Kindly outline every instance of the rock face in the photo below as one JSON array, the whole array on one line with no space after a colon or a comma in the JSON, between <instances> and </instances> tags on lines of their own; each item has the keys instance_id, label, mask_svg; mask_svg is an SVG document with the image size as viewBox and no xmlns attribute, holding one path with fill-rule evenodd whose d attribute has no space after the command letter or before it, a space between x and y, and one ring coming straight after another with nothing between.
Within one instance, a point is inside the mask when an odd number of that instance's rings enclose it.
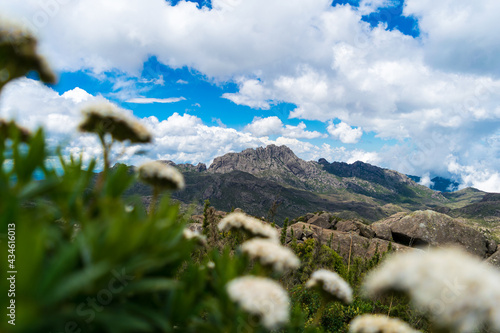
<instances>
[{"instance_id":1,"label":"rock face","mask_svg":"<svg viewBox=\"0 0 500 333\"><path fill-rule=\"evenodd\" d=\"M322 169L316 162L307 162L297 157L290 148L283 146L270 145L264 148L247 149L239 153L229 153L214 159L213 163L209 167L208 172L217 173L227 173L236 170L246 172L259 177L276 181L282 184L287 184L296 188L322 191L333 188L342 188L344 184L335 177L322 170Z\"/></svg>"},{"instance_id":2,"label":"rock face","mask_svg":"<svg viewBox=\"0 0 500 333\"><path fill-rule=\"evenodd\" d=\"M387 252L390 246L394 252L409 251L413 249L403 245L393 243L377 238L367 238L352 232L346 232L335 230L325 229L308 223L300 222L292 225L287 234L287 240L291 241L291 229L293 229L294 236L299 241L303 241L312 238L319 240L323 244L328 245L340 255L341 255L346 263L351 259L358 257L365 259L370 259L377 253Z\"/></svg>"},{"instance_id":3,"label":"rock face","mask_svg":"<svg viewBox=\"0 0 500 333\"><path fill-rule=\"evenodd\" d=\"M436 212L428 210L424 211L418 211L411 213L398 213L384 220L377 222L372 225L373 230L389 227L394 241L398 243L414 247L432 245L430 246L447 245L459 245L465 248L469 252L483 258L487 257L489 240L479 231L462 223L458 220Z\"/></svg>"},{"instance_id":4,"label":"rock face","mask_svg":"<svg viewBox=\"0 0 500 333\"><path fill-rule=\"evenodd\" d=\"M496 252L485 261L487 262L499 268L500 268L500 246L499 246Z\"/></svg>"},{"instance_id":5,"label":"rock face","mask_svg":"<svg viewBox=\"0 0 500 333\"><path fill-rule=\"evenodd\" d=\"M380 198L390 198L397 199L397 195L401 195L409 197L414 197L415 193L411 188L419 188L419 190L434 195L434 199L445 202L446 200L439 192L435 192L424 186L419 185L405 175L395 171L374 166L370 164L359 161L350 164L342 162L334 162L330 163L323 158L317 161L323 168L327 172L342 178L352 178L346 182L347 188L357 193L373 196L377 196L377 189L368 187L366 183L381 185L391 193L379 194ZM359 180L365 181L365 183L361 182Z\"/></svg>"},{"instance_id":6,"label":"rock face","mask_svg":"<svg viewBox=\"0 0 500 333\"><path fill-rule=\"evenodd\" d=\"M332 220L332 215L328 213L322 213L320 214L314 215L310 217L307 219L308 216L306 214L307 223L318 226L325 229L332 229L334 228L334 224Z\"/></svg>"},{"instance_id":7,"label":"rock face","mask_svg":"<svg viewBox=\"0 0 500 333\"><path fill-rule=\"evenodd\" d=\"M180 172L203 172L207 170L206 165L203 163L198 163L196 166L191 164L177 164L172 161L168 160L159 160L159 162L178 168Z\"/></svg>"},{"instance_id":8,"label":"rock face","mask_svg":"<svg viewBox=\"0 0 500 333\"><path fill-rule=\"evenodd\" d=\"M375 236L375 232L368 226L363 223L358 221L344 220L339 222L335 225L335 229L339 231L348 232L352 232L367 238L372 238Z\"/></svg>"}]
</instances>

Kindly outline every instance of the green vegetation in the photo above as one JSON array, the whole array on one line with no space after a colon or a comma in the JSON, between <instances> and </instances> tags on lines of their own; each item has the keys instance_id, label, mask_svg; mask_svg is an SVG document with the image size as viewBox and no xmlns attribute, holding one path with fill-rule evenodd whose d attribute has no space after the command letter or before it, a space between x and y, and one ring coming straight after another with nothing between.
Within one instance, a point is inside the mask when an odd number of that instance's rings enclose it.
<instances>
[{"instance_id":1,"label":"green vegetation","mask_svg":"<svg viewBox=\"0 0 500 333\"><path fill-rule=\"evenodd\" d=\"M124 166L112 168L101 182L100 192L93 185L95 161L85 168L81 158L66 159L59 154L60 172L49 166L43 131L39 130L24 144L20 139L20 132L13 128L8 137L0 143L2 161L0 203L1 233L4 241L9 225L16 224L16 269L23 274L17 275L16 290L17 315L15 330L21 332L60 332L65 330L87 332L237 332L240 328L253 333L266 330L229 299L225 287L230 280L243 275L261 275L266 271L256 263L250 265L246 257L235 250L243 240L230 232L223 234L216 230L216 216L208 214L206 222L208 245L200 247L196 240L183 237L187 217L180 214L177 205L172 204L168 196L164 196L149 215L138 196L124 198L123 193L137 181L136 176ZM313 240L298 244L295 239L291 246L303 262L299 269L280 278L281 283L290 291L293 311L287 332L322 331L345 332L351 319L359 313L389 312L387 300L367 301L356 294L364 274L381 261L381 254L366 262L355 258L349 267L334 250ZM330 302L321 317L320 327L313 326L312 319L318 310L318 295L304 288L304 283L314 270L322 267L336 271L355 288L355 302L348 306ZM407 319L413 318L399 308L405 304L393 299L391 315ZM6 276L3 270L0 285L3 290L8 290ZM1 241L1 251L7 253L7 242ZM4 331L11 328L4 320L0 329ZM6 305L6 294L1 295L1 304ZM42 174L42 180L35 180L36 171Z\"/></svg>"}]
</instances>

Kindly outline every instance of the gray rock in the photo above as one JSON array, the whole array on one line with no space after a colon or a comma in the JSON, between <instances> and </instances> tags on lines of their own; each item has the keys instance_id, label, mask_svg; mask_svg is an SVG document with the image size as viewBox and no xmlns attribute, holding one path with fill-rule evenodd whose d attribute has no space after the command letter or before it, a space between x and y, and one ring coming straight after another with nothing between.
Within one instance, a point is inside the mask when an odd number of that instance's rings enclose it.
<instances>
[{"instance_id":1,"label":"gray rock","mask_svg":"<svg viewBox=\"0 0 500 333\"><path fill-rule=\"evenodd\" d=\"M293 229L298 241L313 237L318 240L324 245L328 245L331 241L331 248L343 257L345 263L357 257L364 259L370 259L377 253L381 254L389 250L390 246L394 252L409 251L413 250L412 248L402 245L388 242L388 241L376 238L367 238L354 233L348 233L336 230L324 229L317 226L301 222L299 222L291 226Z\"/></svg>"},{"instance_id":2,"label":"gray rock","mask_svg":"<svg viewBox=\"0 0 500 333\"><path fill-rule=\"evenodd\" d=\"M487 252L490 256L491 255L496 252L497 248L497 244L495 240L489 239L487 245Z\"/></svg>"},{"instance_id":3,"label":"gray rock","mask_svg":"<svg viewBox=\"0 0 500 333\"><path fill-rule=\"evenodd\" d=\"M207 170L211 173L226 173L237 170L249 173L256 176L275 181L282 184L284 183L301 189L314 190L319 190L345 188L345 185L336 177L324 171L318 163L310 161L307 162L297 157L290 148L283 146L269 145L265 148L247 149L239 153L229 153L216 158Z\"/></svg>"},{"instance_id":4,"label":"gray rock","mask_svg":"<svg viewBox=\"0 0 500 333\"><path fill-rule=\"evenodd\" d=\"M381 223L374 223L370 225L371 229L375 232L375 237L385 240L390 241L392 241L392 234L391 229L388 225Z\"/></svg>"},{"instance_id":5,"label":"gray rock","mask_svg":"<svg viewBox=\"0 0 500 333\"><path fill-rule=\"evenodd\" d=\"M500 249L497 251L485 261L497 267L498 268L500 268Z\"/></svg>"},{"instance_id":6,"label":"gray rock","mask_svg":"<svg viewBox=\"0 0 500 333\"><path fill-rule=\"evenodd\" d=\"M318 226L325 229L330 229L332 228L332 224L330 221L330 217L331 215L327 213L323 213L318 215L314 215L312 218L308 219L307 223Z\"/></svg>"},{"instance_id":7,"label":"gray rock","mask_svg":"<svg viewBox=\"0 0 500 333\"><path fill-rule=\"evenodd\" d=\"M411 246L421 246L458 245L463 247L469 252L485 259L488 251L487 246L488 242L485 236L479 231L462 223L459 219L454 219L447 215L428 210L425 211L417 211L410 213L397 213L386 219L377 223L385 224L390 227L394 241L401 244Z\"/></svg>"},{"instance_id":8,"label":"gray rock","mask_svg":"<svg viewBox=\"0 0 500 333\"><path fill-rule=\"evenodd\" d=\"M338 222L337 222L335 226L336 230L346 232L353 232L364 237L368 238L372 238L375 236L375 232L368 226L362 223L363 222L348 220L343 220Z\"/></svg>"}]
</instances>

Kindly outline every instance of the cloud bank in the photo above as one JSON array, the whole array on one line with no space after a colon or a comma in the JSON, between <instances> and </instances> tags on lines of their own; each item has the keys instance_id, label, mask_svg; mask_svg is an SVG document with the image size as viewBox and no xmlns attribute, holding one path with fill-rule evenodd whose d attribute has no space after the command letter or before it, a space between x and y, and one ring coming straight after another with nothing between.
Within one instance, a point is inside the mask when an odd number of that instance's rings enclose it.
<instances>
[{"instance_id":1,"label":"cloud bank","mask_svg":"<svg viewBox=\"0 0 500 333\"><path fill-rule=\"evenodd\" d=\"M153 54L162 63L174 68L187 66L218 82L236 82L239 91L221 96L236 104L264 110L281 101L297 105L288 117L306 120L318 120L330 125L328 131L332 137L345 143L357 143L363 132L374 132L379 138L396 139L399 143L378 152L383 165L405 173L454 175L462 180L463 184L500 192L500 143L500 42L498 13L500 6L497 0L443 0L438 3L428 0L405 0L403 14L418 19L420 37L414 38L395 30L388 30L383 23L373 28L362 20L362 16L392 5L392 1L360 1L359 7L344 5L331 6L331 0L212 0L212 10L183 0L174 6L163 0L122 0L119 5L110 1L53 1L57 6L48 7L38 0L0 2L0 10L30 25L40 35L41 49L56 68L66 71L90 70L96 73L117 70L132 76L139 76L146 60ZM268 117L256 120L241 132L230 129L218 129L222 136L235 138L236 143L230 145L222 138L213 152L258 145L259 135L278 135L285 140L309 139L316 134L303 128L289 128ZM210 127L198 123L200 137L210 132ZM191 153L178 152L180 158L188 159ZM190 145L178 143L178 149L190 149ZM259 121L267 126L260 129L254 124ZM64 112L57 115L62 119L69 116Z\"/></svg>"}]
</instances>

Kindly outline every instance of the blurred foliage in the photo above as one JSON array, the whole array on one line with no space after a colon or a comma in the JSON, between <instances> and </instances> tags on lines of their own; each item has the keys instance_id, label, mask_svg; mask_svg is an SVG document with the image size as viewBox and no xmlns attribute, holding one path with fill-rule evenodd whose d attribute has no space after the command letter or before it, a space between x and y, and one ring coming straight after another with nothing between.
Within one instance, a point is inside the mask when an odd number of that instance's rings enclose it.
<instances>
[{"instance_id":1,"label":"blurred foliage","mask_svg":"<svg viewBox=\"0 0 500 333\"><path fill-rule=\"evenodd\" d=\"M168 195L162 198L153 214L148 214L139 196L123 196L124 192L136 182L137 176L124 166L113 167L106 176L99 190L95 189L95 160L85 167L81 158L58 156L58 165L50 164L42 129L26 138L16 126L9 126L0 145L1 168L0 173L0 252L7 253L6 235L10 224L15 224L16 236L16 327L11 326L4 319L0 324L0 331L41 332L254 332L266 331L256 319L246 314L229 299L225 289L226 282L243 275L266 275L269 271L251 262L237 250L244 238L240 234L222 233L217 228L217 219L208 202L205 211L204 230L209 245L202 247L193 240L182 238L188 218L179 213L178 206L171 203ZM285 332L346 332L350 320L360 313L388 312L420 327L425 322L408 312L407 302L399 299L366 300L359 297L359 287L364 274L380 262L385 254L378 254L369 261L354 259L348 268L335 250L310 238L301 244L293 240L291 246L303 263L298 270L277 278L290 292L292 303L292 318ZM303 287L313 270L320 268L334 270L353 286L356 300L349 307L334 302L327 305L318 327L311 323L319 308L319 296ZM0 288L8 291L6 269L1 269ZM6 293L1 293L0 301L3 308L9 300Z\"/></svg>"}]
</instances>

